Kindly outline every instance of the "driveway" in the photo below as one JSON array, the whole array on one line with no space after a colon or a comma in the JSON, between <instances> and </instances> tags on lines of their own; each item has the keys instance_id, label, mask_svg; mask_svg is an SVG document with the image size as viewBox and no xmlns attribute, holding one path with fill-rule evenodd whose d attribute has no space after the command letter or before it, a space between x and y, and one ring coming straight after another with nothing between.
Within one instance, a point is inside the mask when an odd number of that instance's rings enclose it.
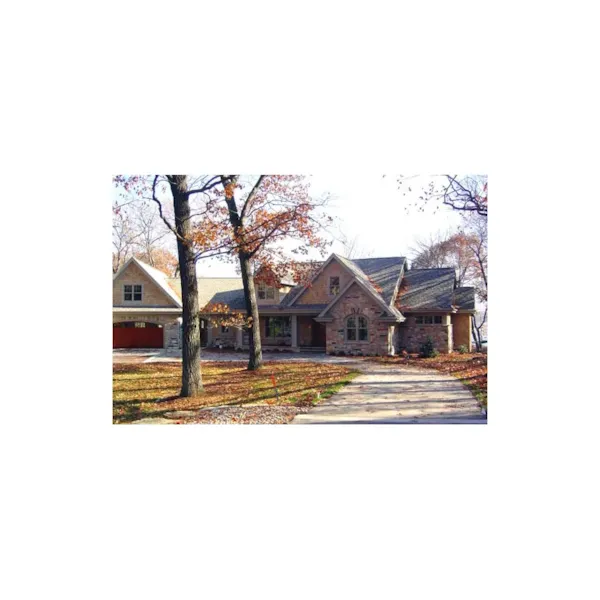
<instances>
[{"instance_id":1,"label":"driveway","mask_svg":"<svg viewBox=\"0 0 600 600\"><path fill-rule=\"evenodd\" d=\"M312 353L285 353L271 352L263 355L265 361L280 360L339 363L355 366L362 373L335 395L303 414L299 414L292 420L291 424L412 424L416 423L439 424L486 424L487 420L473 394L454 377L431 370L402 365L375 362L348 357L342 357ZM142 362L181 362L180 354L163 351L165 350L113 351L114 362L138 360ZM247 361L246 353L202 351L202 361Z\"/></svg>"},{"instance_id":2,"label":"driveway","mask_svg":"<svg viewBox=\"0 0 600 600\"><path fill-rule=\"evenodd\" d=\"M113 362L117 363L122 362L181 362L181 352L161 349L113 349ZM274 351L272 352L263 352L263 361L274 361L289 360L299 362L353 363L357 360L352 357L342 357L327 355L323 353L299 353ZM240 361L247 362L248 358L247 352L219 351L213 351L202 349L201 356L201 361Z\"/></svg>"},{"instance_id":3,"label":"driveway","mask_svg":"<svg viewBox=\"0 0 600 600\"><path fill-rule=\"evenodd\" d=\"M363 373L346 386L341 391L304 414L299 414L292 420L291 424L412 424L417 423L440 424L487 424L487 416L483 414L478 402L468 389L455 378L433 371L402 365L394 365L362 361L357 366Z\"/></svg>"}]
</instances>

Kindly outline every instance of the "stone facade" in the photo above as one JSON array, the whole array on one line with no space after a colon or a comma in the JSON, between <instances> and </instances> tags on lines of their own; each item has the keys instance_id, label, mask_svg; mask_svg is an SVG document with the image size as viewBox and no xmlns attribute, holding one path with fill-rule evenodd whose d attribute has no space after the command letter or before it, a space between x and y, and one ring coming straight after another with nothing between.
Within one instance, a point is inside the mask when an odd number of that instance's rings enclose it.
<instances>
[{"instance_id":1,"label":"stone facade","mask_svg":"<svg viewBox=\"0 0 600 600\"><path fill-rule=\"evenodd\" d=\"M406 315L406 320L398 326L399 333L398 338L398 351L405 350L409 352L420 352L422 344L426 342L428 337L432 338L435 348L441 353L450 353L453 349L453 327L450 319L450 315L442 315L442 324L416 324L416 316L430 316L425 313L421 315Z\"/></svg>"},{"instance_id":2,"label":"stone facade","mask_svg":"<svg viewBox=\"0 0 600 600\"><path fill-rule=\"evenodd\" d=\"M295 303L296 305L309 304L328 304L336 297L329 294L329 278L333 276L339 277L339 281L340 291L351 281L351 276L347 270L334 260L319 274L308 289L304 291Z\"/></svg>"},{"instance_id":3,"label":"stone facade","mask_svg":"<svg viewBox=\"0 0 600 600\"><path fill-rule=\"evenodd\" d=\"M234 348L236 340L236 328L232 326L228 328L228 331L222 331L222 328L220 324L212 324L209 322L207 337L207 346L212 347Z\"/></svg>"},{"instance_id":4,"label":"stone facade","mask_svg":"<svg viewBox=\"0 0 600 600\"><path fill-rule=\"evenodd\" d=\"M344 295L331 309L329 314L334 320L326 323L326 353L337 353L371 355L387 355L393 353L392 344L393 325L379 319L383 309L355 283L347 291ZM368 330L366 341L347 340L346 323L348 316L361 316L366 318Z\"/></svg>"}]
</instances>

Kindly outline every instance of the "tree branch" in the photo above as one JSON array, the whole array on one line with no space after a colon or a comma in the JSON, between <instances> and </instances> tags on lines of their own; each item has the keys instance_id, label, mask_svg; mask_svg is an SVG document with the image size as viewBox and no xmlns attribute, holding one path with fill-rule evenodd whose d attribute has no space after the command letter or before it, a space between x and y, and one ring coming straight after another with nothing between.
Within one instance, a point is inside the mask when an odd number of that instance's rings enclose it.
<instances>
[{"instance_id":1,"label":"tree branch","mask_svg":"<svg viewBox=\"0 0 600 600\"><path fill-rule=\"evenodd\" d=\"M154 179L152 190L152 199L158 206L159 214L164 223L175 236L184 243L188 243L188 241L180 235L172 225L166 218L163 213L162 206L161 202L157 199L156 194L156 185L159 175L156 175Z\"/></svg>"}]
</instances>

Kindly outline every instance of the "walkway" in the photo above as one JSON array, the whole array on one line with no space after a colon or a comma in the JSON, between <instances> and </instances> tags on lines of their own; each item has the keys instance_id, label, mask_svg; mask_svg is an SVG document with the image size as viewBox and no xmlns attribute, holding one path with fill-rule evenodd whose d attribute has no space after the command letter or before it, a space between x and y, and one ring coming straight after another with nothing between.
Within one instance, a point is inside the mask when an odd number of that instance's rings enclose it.
<instances>
[{"instance_id":1,"label":"walkway","mask_svg":"<svg viewBox=\"0 0 600 600\"><path fill-rule=\"evenodd\" d=\"M364 372L339 392L315 407L308 413L297 415L291 423L296 424L383 424L418 423L441 424L486 423L487 419L471 392L454 377L433 371L407 366L361 361L359 368Z\"/></svg>"}]
</instances>

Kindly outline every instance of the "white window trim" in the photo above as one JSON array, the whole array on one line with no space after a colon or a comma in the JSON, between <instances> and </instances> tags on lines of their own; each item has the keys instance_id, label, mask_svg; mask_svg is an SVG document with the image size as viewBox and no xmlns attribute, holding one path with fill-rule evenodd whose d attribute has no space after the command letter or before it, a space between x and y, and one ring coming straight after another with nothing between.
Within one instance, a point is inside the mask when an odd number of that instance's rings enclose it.
<instances>
[{"instance_id":1,"label":"white window trim","mask_svg":"<svg viewBox=\"0 0 600 600\"><path fill-rule=\"evenodd\" d=\"M264 283L260 282L258 286L258 291L257 298L260 300L275 300L275 287L273 286L268 286ZM272 291L273 295L272 299L268 297L268 292ZM262 291L264 293L264 297L263 299L260 295Z\"/></svg>"},{"instance_id":2,"label":"white window trim","mask_svg":"<svg viewBox=\"0 0 600 600\"><path fill-rule=\"evenodd\" d=\"M415 316L415 325L422 326L429 326L444 325L444 317L441 315L418 315L420 316ZM436 317L440 317L441 319L441 323L434 323L436 322L428 323L418 323L417 320L419 318L424 318L427 317L431 317L434 321Z\"/></svg>"},{"instance_id":3,"label":"white window trim","mask_svg":"<svg viewBox=\"0 0 600 600\"><path fill-rule=\"evenodd\" d=\"M357 314L350 314L345 318L344 323L344 334L345 342L350 343L355 343L362 344L369 343L369 319L363 315ZM356 333L357 339L353 340L348 339L348 332L349 328L347 322L349 318L356 318L356 325L354 329ZM366 323L367 340L358 340L359 335L358 333L359 329L366 329L364 328L359 328L358 323L358 318L363 318Z\"/></svg>"},{"instance_id":4,"label":"white window trim","mask_svg":"<svg viewBox=\"0 0 600 600\"><path fill-rule=\"evenodd\" d=\"M134 284L123 284L123 302L130 303L139 303L143 302L144 296L144 284L142 283L136 283ZM139 300L134 300L135 293L134 291L134 287L136 286L141 286L141 299ZM132 290L131 294L132 298L131 300L126 300L125 297L125 290L126 286L131 286Z\"/></svg>"},{"instance_id":5,"label":"white window trim","mask_svg":"<svg viewBox=\"0 0 600 600\"><path fill-rule=\"evenodd\" d=\"M328 295L331 297L335 297L339 295L341 291L341 286L340 277L338 276L329 276L329 280ZM332 284L331 281L334 277L338 279L338 286L337 284L338 289L337 293L332 293L331 288Z\"/></svg>"}]
</instances>

